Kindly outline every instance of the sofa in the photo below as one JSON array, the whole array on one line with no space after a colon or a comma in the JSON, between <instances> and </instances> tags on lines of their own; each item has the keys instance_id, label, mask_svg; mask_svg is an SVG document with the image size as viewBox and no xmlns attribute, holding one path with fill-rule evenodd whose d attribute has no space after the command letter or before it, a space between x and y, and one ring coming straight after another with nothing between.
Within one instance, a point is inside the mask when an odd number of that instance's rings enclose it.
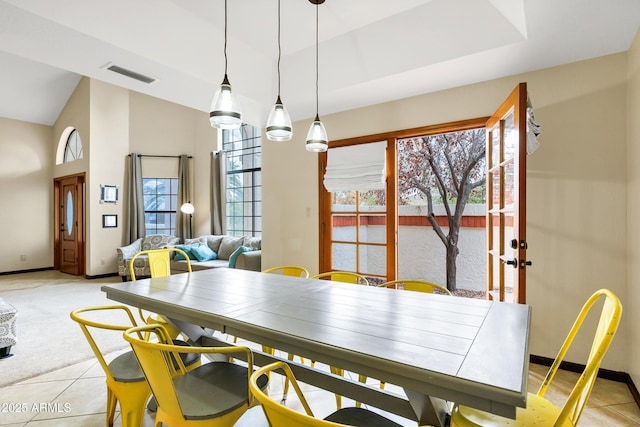
<instances>
[{"instance_id":1,"label":"sofa","mask_svg":"<svg viewBox=\"0 0 640 427\"><path fill-rule=\"evenodd\" d=\"M151 235L138 239L130 244L116 249L117 253L118 273L124 282L130 279L129 261L138 251L175 247L180 248L188 254L193 271L214 268L236 268L257 271L261 271L261 239L257 237L245 236L213 235L206 235L191 239L187 239L182 243L176 236L160 235ZM134 270L136 277L150 277L150 271L147 257L141 254L134 262ZM171 273L187 272L187 261L174 255L171 261Z\"/></svg>"}]
</instances>

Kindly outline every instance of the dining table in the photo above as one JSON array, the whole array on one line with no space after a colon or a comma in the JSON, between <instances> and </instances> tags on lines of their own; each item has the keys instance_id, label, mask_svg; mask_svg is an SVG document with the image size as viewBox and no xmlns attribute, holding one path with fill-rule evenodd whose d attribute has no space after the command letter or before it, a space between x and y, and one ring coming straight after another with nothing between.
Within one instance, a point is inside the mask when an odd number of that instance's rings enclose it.
<instances>
[{"instance_id":1,"label":"dining table","mask_svg":"<svg viewBox=\"0 0 640 427\"><path fill-rule=\"evenodd\" d=\"M202 345L229 345L210 332L217 331L398 386L405 392L396 393L292 361L288 361L299 380L415 421L420 425L444 426L448 421L450 401L514 419L516 408L526 406L531 308L527 305L360 285L226 268L217 268L175 275L105 285L101 288L109 299L160 314L171 320L195 343ZM254 361L258 366L281 359L278 355L255 350Z\"/></svg>"}]
</instances>

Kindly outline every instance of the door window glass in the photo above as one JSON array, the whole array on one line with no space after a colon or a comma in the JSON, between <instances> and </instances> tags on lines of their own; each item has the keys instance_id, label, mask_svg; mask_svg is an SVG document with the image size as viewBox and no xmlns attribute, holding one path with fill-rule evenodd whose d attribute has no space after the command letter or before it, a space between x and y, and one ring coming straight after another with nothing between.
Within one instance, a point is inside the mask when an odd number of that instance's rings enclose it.
<instances>
[{"instance_id":1,"label":"door window glass","mask_svg":"<svg viewBox=\"0 0 640 427\"><path fill-rule=\"evenodd\" d=\"M69 236L71 235L73 230L74 214L73 216L74 208L73 197L71 191L67 191L66 214L66 230Z\"/></svg>"}]
</instances>

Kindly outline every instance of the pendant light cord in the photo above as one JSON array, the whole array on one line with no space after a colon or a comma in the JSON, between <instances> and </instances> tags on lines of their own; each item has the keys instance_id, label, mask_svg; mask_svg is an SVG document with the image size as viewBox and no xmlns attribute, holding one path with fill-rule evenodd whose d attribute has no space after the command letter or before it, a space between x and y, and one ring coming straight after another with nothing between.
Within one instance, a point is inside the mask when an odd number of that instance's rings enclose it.
<instances>
[{"instance_id":1,"label":"pendant light cord","mask_svg":"<svg viewBox=\"0 0 640 427\"><path fill-rule=\"evenodd\" d=\"M224 51L225 69L224 73L226 78L227 72L227 21L227 0L225 0L224 15Z\"/></svg>"},{"instance_id":2,"label":"pendant light cord","mask_svg":"<svg viewBox=\"0 0 640 427\"><path fill-rule=\"evenodd\" d=\"M318 84L319 79L319 75L318 58L319 58L318 51L318 26L319 21L318 16L319 5L320 4L316 3L316 116L318 116L319 112L319 99L318 101L319 94L318 96L319 90L319 82Z\"/></svg>"},{"instance_id":3,"label":"pendant light cord","mask_svg":"<svg viewBox=\"0 0 640 427\"><path fill-rule=\"evenodd\" d=\"M278 42L278 57L277 66L278 86L278 99L280 96L281 80L280 73L281 51L281 2L282 1L278 0L278 26L277 30Z\"/></svg>"}]
</instances>

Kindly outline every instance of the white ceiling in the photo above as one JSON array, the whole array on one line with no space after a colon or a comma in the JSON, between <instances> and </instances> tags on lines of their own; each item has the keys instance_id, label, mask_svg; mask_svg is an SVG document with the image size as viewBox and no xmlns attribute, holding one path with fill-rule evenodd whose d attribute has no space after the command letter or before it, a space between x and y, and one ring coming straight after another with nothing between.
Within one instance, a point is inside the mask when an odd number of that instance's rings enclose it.
<instances>
[{"instance_id":1,"label":"white ceiling","mask_svg":"<svg viewBox=\"0 0 640 427\"><path fill-rule=\"evenodd\" d=\"M328 0L319 7L319 93L321 115L628 50L640 24L640 0ZM224 0L0 0L0 117L52 125L82 75L200 110L208 112L212 98L224 75ZM246 121L261 126L276 98L277 20L277 0L228 0L228 74L235 93L239 95ZM282 20L281 96L294 121L315 115L315 7L307 0L281 0ZM110 63L159 79L149 86L104 69Z\"/></svg>"}]
</instances>

